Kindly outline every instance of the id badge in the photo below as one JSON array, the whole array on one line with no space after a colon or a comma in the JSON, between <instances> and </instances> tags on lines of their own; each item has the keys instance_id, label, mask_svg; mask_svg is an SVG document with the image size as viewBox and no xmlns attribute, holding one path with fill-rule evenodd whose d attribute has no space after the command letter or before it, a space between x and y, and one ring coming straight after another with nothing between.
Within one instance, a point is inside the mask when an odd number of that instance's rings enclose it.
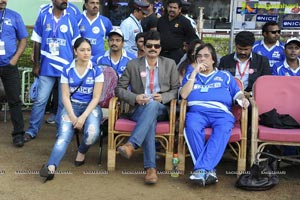
<instances>
[{"instance_id":1,"label":"id badge","mask_svg":"<svg viewBox=\"0 0 300 200\"><path fill-rule=\"evenodd\" d=\"M51 55L53 55L58 56L59 54L59 43L57 41L53 41L49 43L49 49L51 53Z\"/></svg>"},{"instance_id":2,"label":"id badge","mask_svg":"<svg viewBox=\"0 0 300 200\"><path fill-rule=\"evenodd\" d=\"M202 93L207 92L208 92L208 90L209 88L205 86L201 88L200 91L200 92L204 92Z\"/></svg>"},{"instance_id":3,"label":"id badge","mask_svg":"<svg viewBox=\"0 0 300 200\"><path fill-rule=\"evenodd\" d=\"M5 42L0 40L0 55L5 55L6 54L5 49Z\"/></svg>"}]
</instances>

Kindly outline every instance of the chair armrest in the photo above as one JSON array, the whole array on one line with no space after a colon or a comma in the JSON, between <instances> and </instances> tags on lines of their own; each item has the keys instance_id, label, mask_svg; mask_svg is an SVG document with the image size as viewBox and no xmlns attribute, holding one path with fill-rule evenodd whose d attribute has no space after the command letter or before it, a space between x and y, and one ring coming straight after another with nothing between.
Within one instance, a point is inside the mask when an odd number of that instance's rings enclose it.
<instances>
[{"instance_id":1,"label":"chair armrest","mask_svg":"<svg viewBox=\"0 0 300 200\"><path fill-rule=\"evenodd\" d=\"M176 108L177 100L175 99L173 99L170 104L169 118L170 128L170 133L174 134L175 132L176 115Z\"/></svg>"},{"instance_id":2,"label":"chair armrest","mask_svg":"<svg viewBox=\"0 0 300 200\"><path fill-rule=\"evenodd\" d=\"M186 112L187 106L187 101L184 99L182 99L180 103L180 107L179 120L179 125L178 142L178 153L185 155L184 149L184 136L183 132L185 125Z\"/></svg>"},{"instance_id":3,"label":"chair armrest","mask_svg":"<svg viewBox=\"0 0 300 200\"><path fill-rule=\"evenodd\" d=\"M112 97L109 102L109 107L108 112L109 110L108 117L108 130L109 130L113 131L115 122L117 119L119 115L118 97Z\"/></svg>"},{"instance_id":4,"label":"chair armrest","mask_svg":"<svg viewBox=\"0 0 300 200\"><path fill-rule=\"evenodd\" d=\"M258 108L256 103L253 97L249 98L249 99L252 110L251 125L251 138L252 142L253 140L257 140L258 132L258 123L259 119L258 112Z\"/></svg>"}]
</instances>

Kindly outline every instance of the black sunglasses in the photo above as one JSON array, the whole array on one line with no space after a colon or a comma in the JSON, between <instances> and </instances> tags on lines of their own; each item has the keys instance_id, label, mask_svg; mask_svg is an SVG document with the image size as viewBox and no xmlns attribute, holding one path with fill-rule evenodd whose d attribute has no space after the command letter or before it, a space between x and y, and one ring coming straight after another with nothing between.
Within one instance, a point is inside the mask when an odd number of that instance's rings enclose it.
<instances>
[{"instance_id":1,"label":"black sunglasses","mask_svg":"<svg viewBox=\"0 0 300 200\"><path fill-rule=\"evenodd\" d=\"M281 32L281 30L277 30L273 31L267 31L273 34L277 34L276 33L280 34Z\"/></svg>"},{"instance_id":2,"label":"black sunglasses","mask_svg":"<svg viewBox=\"0 0 300 200\"><path fill-rule=\"evenodd\" d=\"M146 48L150 48L149 49L153 47L156 49L158 49L162 46L159 44L145 44Z\"/></svg>"}]
</instances>

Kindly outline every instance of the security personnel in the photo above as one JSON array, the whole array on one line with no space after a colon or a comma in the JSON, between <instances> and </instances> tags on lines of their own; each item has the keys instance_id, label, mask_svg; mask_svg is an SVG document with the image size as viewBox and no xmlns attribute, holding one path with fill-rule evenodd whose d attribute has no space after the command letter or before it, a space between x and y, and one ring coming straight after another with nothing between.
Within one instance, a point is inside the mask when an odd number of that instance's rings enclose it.
<instances>
[{"instance_id":1,"label":"security personnel","mask_svg":"<svg viewBox=\"0 0 300 200\"><path fill-rule=\"evenodd\" d=\"M141 25L141 21L148 12L147 8L149 7L149 3L144 2L140 0L134 0L132 8L133 8L132 12L128 18L127 18L121 23L120 28L122 32L124 35L124 49L129 52L134 54L135 56L137 53L137 47L135 42L135 38L138 33L143 32L143 29Z\"/></svg>"},{"instance_id":2,"label":"security personnel","mask_svg":"<svg viewBox=\"0 0 300 200\"><path fill-rule=\"evenodd\" d=\"M161 51L160 55L166 57L173 59L178 64L181 58L184 54L183 48L183 41L189 41L192 39L198 39L194 29L191 25L189 20L182 15L181 14L182 3L181 0L169 0L167 6L167 14L166 14L158 20L157 30L160 32L161 38L162 51Z\"/></svg>"}]
</instances>

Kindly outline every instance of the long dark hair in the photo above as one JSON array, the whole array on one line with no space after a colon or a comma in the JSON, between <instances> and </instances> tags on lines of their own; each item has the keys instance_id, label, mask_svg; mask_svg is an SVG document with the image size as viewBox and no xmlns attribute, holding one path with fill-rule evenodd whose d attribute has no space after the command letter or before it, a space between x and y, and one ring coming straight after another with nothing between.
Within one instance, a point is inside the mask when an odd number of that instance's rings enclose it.
<instances>
[{"instance_id":1,"label":"long dark hair","mask_svg":"<svg viewBox=\"0 0 300 200\"><path fill-rule=\"evenodd\" d=\"M186 71L187 66L194 62L195 60L195 46L198 44L202 45L203 43L200 39L196 39L192 41L191 41L189 45L188 46L187 54L187 58L179 65L178 70L180 74L180 75L184 75Z\"/></svg>"}]
</instances>

